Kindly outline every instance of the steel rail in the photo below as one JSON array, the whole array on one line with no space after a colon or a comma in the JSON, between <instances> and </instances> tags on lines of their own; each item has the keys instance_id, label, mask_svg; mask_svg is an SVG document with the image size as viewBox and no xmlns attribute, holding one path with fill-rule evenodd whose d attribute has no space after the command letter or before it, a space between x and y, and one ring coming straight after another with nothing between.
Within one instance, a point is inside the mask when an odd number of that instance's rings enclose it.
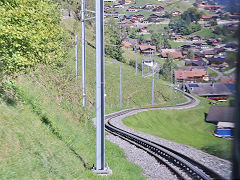
<instances>
[{"instance_id":1,"label":"steel rail","mask_svg":"<svg viewBox=\"0 0 240 180\"><path fill-rule=\"evenodd\" d=\"M214 179L225 179L212 170L196 161L167 147L163 146L134 134L121 129L111 124L110 120L116 117L132 112L142 110L151 110L163 108L176 107L180 107L192 104L197 100L194 97L188 94L183 92L184 94L190 101L181 104L165 106L155 107L147 107L128 109L108 115L105 116L106 121L105 127L108 132L118 136L123 139L146 151L160 161L163 162L159 157L165 158L166 160L174 165L179 168L187 174L193 179L201 179L205 180ZM179 172L172 167L166 163L164 163L177 177L181 179L186 179Z\"/></svg>"}]
</instances>

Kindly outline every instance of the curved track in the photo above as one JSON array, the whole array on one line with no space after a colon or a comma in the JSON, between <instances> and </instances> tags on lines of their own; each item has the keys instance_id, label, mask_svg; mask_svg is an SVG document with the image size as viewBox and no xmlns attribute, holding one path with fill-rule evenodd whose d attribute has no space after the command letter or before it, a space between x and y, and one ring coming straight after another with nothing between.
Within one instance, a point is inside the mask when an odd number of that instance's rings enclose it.
<instances>
[{"instance_id":1,"label":"curved track","mask_svg":"<svg viewBox=\"0 0 240 180\"><path fill-rule=\"evenodd\" d=\"M180 179L202 179L206 180L213 179L225 179L219 175L212 170L199 163L188 157L175 151L174 150L151 141L134 134L121 129L111 124L111 119L127 114L134 112L137 112L158 109L178 109L194 107L199 103L198 99L184 92L185 97L189 100L185 103L175 105L156 107L136 108L124 110L114 113L105 116L106 123L105 125L106 131L123 139L147 152L151 155L155 157L158 161L166 165L169 169L171 171Z\"/></svg>"}]
</instances>

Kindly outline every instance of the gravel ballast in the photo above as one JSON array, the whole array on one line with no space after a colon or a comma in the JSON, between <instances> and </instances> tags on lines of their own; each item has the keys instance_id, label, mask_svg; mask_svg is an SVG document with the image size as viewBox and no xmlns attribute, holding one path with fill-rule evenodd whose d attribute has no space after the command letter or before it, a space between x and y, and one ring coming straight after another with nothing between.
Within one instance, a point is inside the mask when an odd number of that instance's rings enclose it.
<instances>
[{"instance_id":1,"label":"gravel ballast","mask_svg":"<svg viewBox=\"0 0 240 180\"><path fill-rule=\"evenodd\" d=\"M140 112L147 111L146 108L142 110L135 110L120 116L111 119L111 124L119 128L147 139L155 142L161 145L165 146L174 150L191 158L216 172L220 175L226 179L231 179L231 162L206 153L193 147L177 143L158 137L147 134L130 128L126 126L122 123L122 119L128 116L134 115ZM173 180L178 178L171 173L165 165L161 164L154 158L150 155L144 151L125 141L118 137L108 133L107 132L106 136L108 140L116 144L125 151L126 156L129 161L134 163L139 166L143 169L143 174L147 179L154 180L169 179ZM158 110L179 109L185 109L193 107L199 104L199 100L195 98L196 101L192 104L189 104L185 106L177 107L159 107ZM93 119L95 125L96 123L96 119Z\"/></svg>"}]
</instances>

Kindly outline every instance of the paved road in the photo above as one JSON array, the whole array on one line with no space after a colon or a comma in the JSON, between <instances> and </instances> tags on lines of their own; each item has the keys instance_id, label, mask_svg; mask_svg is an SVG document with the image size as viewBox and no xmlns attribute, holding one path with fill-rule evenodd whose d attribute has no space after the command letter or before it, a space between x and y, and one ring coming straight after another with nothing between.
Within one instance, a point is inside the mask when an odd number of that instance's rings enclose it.
<instances>
[{"instance_id":1,"label":"paved road","mask_svg":"<svg viewBox=\"0 0 240 180\"><path fill-rule=\"evenodd\" d=\"M233 73L236 69L236 67L233 68L229 70L224 72L224 74L228 74Z\"/></svg>"},{"instance_id":2,"label":"paved road","mask_svg":"<svg viewBox=\"0 0 240 180\"><path fill-rule=\"evenodd\" d=\"M219 75L215 78L213 79L217 81L217 80L221 79L224 75L225 74L229 74L233 72L236 68L233 68L229 70L224 72L225 73L220 72L213 68L208 66L208 68L212 70L218 74Z\"/></svg>"},{"instance_id":3,"label":"paved road","mask_svg":"<svg viewBox=\"0 0 240 180\"><path fill-rule=\"evenodd\" d=\"M223 73L218 71L213 68L208 66L208 68L212 70L213 71L219 75L215 78L213 79L217 81L218 80L222 78L223 77Z\"/></svg>"}]
</instances>

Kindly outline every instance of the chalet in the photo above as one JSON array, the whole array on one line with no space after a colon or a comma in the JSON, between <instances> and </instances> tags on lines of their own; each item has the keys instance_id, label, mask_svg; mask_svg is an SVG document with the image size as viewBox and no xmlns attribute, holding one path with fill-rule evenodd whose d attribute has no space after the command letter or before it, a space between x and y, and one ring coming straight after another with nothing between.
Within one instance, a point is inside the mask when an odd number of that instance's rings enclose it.
<instances>
[{"instance_id":1,"label":"chalet","mask_svg":"<svg viewBox=\"0 0 240 180\"><path fill-rule=\"evenodd\" d=\"M181 14L183 13L181 11L177 10L172 12L171 11L172 16L182 15Z\"/></svg>"},{"instance_id":2,"label":"chalet","mask_svg":"<svg viewBox=\"0 0 240 180\"><path fill-rule=\"evenodd\" d=\"M107 11L111 9L111 6L107 5L105 5L104 8L105 11Z\"/></svg>"},{"instance_id":3,"label":"chalet","mask_svg":"<svg viewBox=\"0 0 240 180\"><path fill-rule=\"evenodd\" d=\"M212 38L210 39L209 39L205 42L209 45L211 45L215 46L219 44L218 40Z\"/></svg>"},{"instance_id":4,"label":"chalet","mask_svg":"<svg viewBox=\"0 0 240 180\"><path fill-rule=\"evenodd\" d=\"M218 82L214 82L216 83L210 82L212 83L198 83L194 84L188 83L186 84L187 92L201 97L205 97L209 99L218 100L225 100L232 94L228 88L223 84L225 83Z\"/></svg>"},{"instance_id":5,"label":"chalet","mask_svg":"<svg viewBox=\"0 0 240 180\"><path fill-rule=\"evenodd\" d=\"M206 10L215 11L219 9L222 9L222 6L214 5L205 5L204 8Z\"/></svg>"},{"instance_id":6,"label":"chalet","mask_svg":"<svg viewBox=\"0 0 240 180\"><path fill-rule=\"evenodd\" d=\"M116 4L112 6L114 7L112 8L118 9L122 9L124 6L121 4Z\"/></svg>"},{"instance_id":7,"label":"chalet","mask_svg":"<svg viewBox=\"0 0 240 180\"><path fill-rule=\"evenodd\" d=\"M138 8L134 6L132 6L128 8L127 11L130 12L137 12L138 10Z\"/></svg>"},{"instance_id":8,"label":"chalet","mask_svg":"<svg viewBox=\"0 0 240 180\"><path fill-rule=\"evenodd\" d=\"M207 51L203 51L202 54L203 54L205 58L210 58L214 56L215 54L215 52L211 50L205 50Z\"/></svg>"},{"instance_id":9,"label":"chalet","mask_svg":"<svg viewBox=\"0 0 240 180\"><path fill-rule=\"evenodd\" d=\"M205 61L201 60L191 60L189 61L185 61L185 66L206 66L207 65Z\"/></svg>"},{"instance_id":10,"label":"chalet","mask_svg":"<svg viewBox=\"0 0 240 180\"><path fill-rule=\"evenodd\" d=\"M143 20L142 23L147 24L150 22L147 20Z\"/></svg>"},{"instance_id":11,"label":"chalet","mask_svg":"<svg viewBox=\"0 0 240 180\"><path fill-rule=\"evenodd\" d=\"M198 51L196 51L195 53L194 51L195 59L200 59L204 58L204 54L202 52Z\"/></svg>"},{"instance_id":12,"label":"chalet","mask_svg":"<svg viewBox=\"0 0 240 180\"><path fill-rule=\"evenodd\" d=\"M123 46L126 47L130 47L130 42L126 40L124 41L122 41Z\"/></svg>"},{"instance_id":13,"label":"chalet","mask_svg":"<svg viewBox=\"0 0 240 180\"><path fill-rule=\"evenodd\" d=\"M122 0L122 4L130 4L131 2L131 0Z\"/></svg>"},{"instance_id":14,"label":"chalet","mask_svg":"<svg viewBox=\"0 0 240 180\"><path fill-rule=\"evenodd\" d=\"M200 21L209 21L213 20L212 16L202 16L200 19Z\"/></svg>"},{"instance_id":15,"label":"chalet","mask_svg":"<svg viewBox=\"0 0 240 180\"><path fill-rule=\"evenodd\" d=\"M214 57L206 59L208 60L210 66L215 67L227 67L228 65L226 61L226 58L218 57Z\"/></svg>"},{"instance_id":16,"label":"chalet","mask_svg":"<svg viewBox=\"0 0 240 180\"><path fill-rule=\"evenodd\" d=\"M137 32L146 33L148 32L147 27L143 27L137 30L139 31Z\"/></svg>"},{"instance_id":17,"label":"chalet","mask_svg":"<svg viewBox=\"0 0 240 180\"><path fill-rule=\"evenodd\" d=\"M152 14L149 16L149 20L150 19L153 21L155 21L159 19L161 17L156 14Z\"/></svg>"},{"instance_id":18,"label":"chalet","mask_svg":"<svg viewBox=\"0 0 240 180\"><path fill-rule=\"evenodd\" d=\"M190 44L185 44L181 46L182 50L186 50L196 47L194 45Z\"/></svg>"},{"instance_id":19,"label":"chalet","mask_svg":"<svg viewBox=\"0 0 240 180\"><path fill-rule=\"evenodd\" d=\"M148 45L145 44L141 45L136 45L136 49L140 51L140 53L148 55L146 54L152 54L156 52L156 46Z\"/></svg>"},{"instance_id":20,"label":"chalet","mask_svg":"<svg viewBox=\"0 0 240 180\"><path fill-rule=\"evenodd\" d=\"M183 41L184 39L182 36L178 35L173 35L175 36L171 36L171 39L175 41Z\"/></svg>"},{"instance_id":21,"label":"chalet","mask_svg":"<svg viewBox=\"0 0 240 180\"><path fill-rule=\"evenodd\" d=\"M216 128L215 132L214 130L214 135L218 137L222 137L227 138L225 137L230 137L233 135L232 130L234 127L234 119L235 109L234 107L222 106L211 106L209 110L206 118L206 122L212 123L217 125Z\"/></svg>"},{"instance_id":22,"label":"chalet","mask_svg":"<svg viewBox=\"0 0 240 180\"><path fill-rule=\"evenodd\" d=\"M144 15L140 14L136 15L135 15L139 21L143 21L144 19Z\"/></svg>"},{"instance_id":23,"label":"chalet","mask_svg":"<svg viewBox=\"0 0 240 180\"><path fill-rule=\"evenodd\" d=\"M201 37L196 35L189 38L191 39L189 40L194 41L200 41L201 39Z\"/></svg>"},{"instance_id":24,"label":"chalet","mask_svg":"<svg viewBox=\"0 0 240 180\"><path fill-rule=\"evenodd\" d=\"M154 12L159 13L164 12L164 8L161 6L156 6L153 10Z\"/></svg>"},{"instance_id":25,"label":"chalet","mask_svg":"<svg viewBox=\"0 0 240 180\"><path fill-rule=\"evenodd\" d=\"M130 20L125 21L123 22L123 26L130 27L134 27L135 26L133 22Z\"/></svg>"},{"instance_id":26,"label":"chalet","mask_svg":"<svg viewBox=\"0 0 240 180\"><path fill-rule=\"evenodd\" d=\"M235 112L233 111L235 111L234 107L224 106L211 106L208 112L208 114L206 118L206 121L212 123L217 124L219 122L234 122L234 116Z\"/></svg>"},{"instance_id":27,"label":"chalet","mask_svg":"<svg viewBox=\"0 0 240 180\"><path fill-rule=\"evenodd\" d=\"M170 56L175 59L181 60L185 58L184 57L182 53L183 52L175 51L162 50L161 54L159 55L163 58L168 58Z\"/></svg>"},{"instance_id":28,"label":"chalet","mask_svg":"<svg viewBox=\"0 0 240 180\"><path fill-rule=\"evenodd\" d=\"M178 80L193 81L199 80L203 80L204 77L207 76L207 72L205 68L198 68L190 67L190 68L182 70L180 70L176 71L176 77Z\"/></svg>"},{"instance_id":29,"label":"chalet","mask_svg":"<svg viewBox=\"0 0 240 180\"><path fill-rule=\"evenodd\" d=\"M146 3L143 8L146 9L150 9L154 7L154 5L150 3Z\"/></svg>"},{"instance_id":30,"label":"chalet","mask_svg":"<svg viewBox=\"0 0 240 180\"><path fill-rule=\"evenodd\" d=\"M146 38L146 43L151 43L152 42L152 38Z\"/></svg>"},{"instance_id":31,"label":"chalet","mask_svg":"<svg viewBox=\"0 0 240 180\"><path fill-rule=\"evenodd\" d=\"M107 13L113 17L113 18L118 19L119 15L118 17L119 12L115 11L112 11Z\"/></svg>"},{"instance_id":32,"label":"chalet","mask_svg":"<svg viewBox=\"0 0 240 180\"><path fill-rule=\"evenodd\" d=\"M148 66L153 67L154 63L154 59L152 58L145 58L143 61L144 64Z\"/></svg>"}]
</instances>

